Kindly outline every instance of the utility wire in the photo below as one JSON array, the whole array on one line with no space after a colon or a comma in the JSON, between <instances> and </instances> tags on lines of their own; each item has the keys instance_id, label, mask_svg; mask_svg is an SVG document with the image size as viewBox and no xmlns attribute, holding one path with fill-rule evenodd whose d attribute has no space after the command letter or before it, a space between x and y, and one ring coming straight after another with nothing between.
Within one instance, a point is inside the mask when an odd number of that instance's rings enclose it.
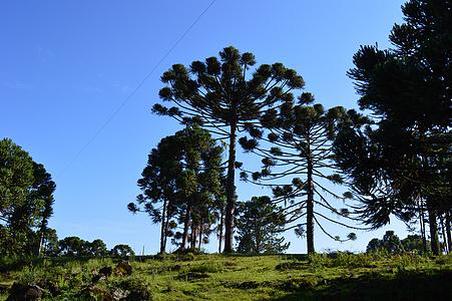
<instances>
[{"instance_id":1,"label":"utility wire","mask_svg":"<svg viewBox=\"0 0 452 301\"><path fill-rule=\"evenodd\" d=\"M60 171L59 175L62 175L80 156L88 147L103 131L107 126L126 105L143 85L146 81L155 71L161 64L172 52L186 36L190 31L194 27L213 5L217 0L212 0L208 5L195 19L190 25L182 34L173 44L161 58L145 76L139 83L136 87L121 103L105 121L98 129L90 139L83 145L72 159L72 160L67 163L64 168Z\"/></svg>"}]
</instances>

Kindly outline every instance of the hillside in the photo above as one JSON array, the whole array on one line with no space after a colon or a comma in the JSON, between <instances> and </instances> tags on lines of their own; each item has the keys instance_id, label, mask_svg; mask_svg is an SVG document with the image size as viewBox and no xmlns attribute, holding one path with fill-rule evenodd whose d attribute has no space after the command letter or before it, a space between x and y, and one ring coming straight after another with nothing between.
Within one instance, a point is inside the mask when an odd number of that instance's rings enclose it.
<instances>
[{"instance_id":1,"label":"hillside","mask_svg":"<svg viewBox=\"0 0 452 301\"><path fill-rule=\"evenodd\" d=\"M2 262L0 269L0 300L7 300L9 287L15 282L25 284L35 284L43 288L43 300L241 300L436 300L444 300L452 298L452 256L444 256L431 258L414 255L386 256L361 254L357 255L341 253L337 254L308 256L299 255L259 256L188 255L157 257L129 260L132 270L129 276L128 264L115 269L120 260L106 259L68 259L62 258L36 262L20 267L14 262Z\"/></svg>"}]
</instances>

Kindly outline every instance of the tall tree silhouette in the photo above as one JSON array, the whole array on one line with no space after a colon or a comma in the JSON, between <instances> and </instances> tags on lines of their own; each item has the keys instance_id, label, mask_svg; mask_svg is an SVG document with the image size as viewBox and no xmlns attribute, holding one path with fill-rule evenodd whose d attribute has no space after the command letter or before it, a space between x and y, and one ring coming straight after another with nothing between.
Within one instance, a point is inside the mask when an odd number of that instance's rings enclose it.
<instances>
[{"instance_id":1,"label":"tall tree silhouette","mask_svg":"<svg viewBox=\"0 0 452 301\"><path fill-rule=\"evenodd\" d=\"M371 110L374 120L374 125L361 128L346 127L339 136L336 146L339 163L350 176L356 189L363 197L363 214L373 226L378 227L389 222L390 214L395 214L406 222L418 215L422 229L424 212L428 211L428 219L433 253L439 254L438 227L438 214L449 214L451 206L450 199L450 147L452 140L450 135L452 54L452 3L447 0L428 1L424 0L410 0L402 8L405 23L394 26L389 37L395 48L381 51L377 46L363 46L354 56L355 67L347 74L355 80L357 92L361 95L359 103L361 109Z\"/></svg>"},{"instance_id":2,"label":"tall tree silhouette","mask_svg":"<svg viewBox=\"0 0 452 301\"><path fill-rule=\"evenodd\" d=\"M306 233L308 253L314 253L314 224L317 224L321 231L331 238L340 241L344 240L328 232L323 225L325 221L351 228L359 228L326 216L319 208L323 209L348 219L354 219L346 208L338 209L331 202L331 198L340 199L345 201L346 197L337 194L328 187L328 183L341 184L342 178L332 158L332 143L338 122L349 118L349 114L341 107L337 107L326 110L319 104L310 104L315 100L311 93L303 93L299 98L299 102L287 102L278 109L271 109L263 115L260 121L261 128L251 124L246 127L251 137L243 137L239 140L243 148L262 157L263 168L256 172L245 170L241 173L242 179L273 188L276 203L286 204L283 210L289 224L304 218L305 222L299 223L294 226L299 234ZM351 233L346 240L355 238L355 234ZM351 111L356 120L361 116Z\"/></svg>"},{"instance_id":3,"label":"tall tree silhouette","mask_svg":"<svg viewBox=\"0 0 452 301\"><path fill-rule=\"evenodd\" d=\"M161 79L167 86L160 90L160 97L165 101L172 102L175 106L168 108L160 104L154 105L153 111L159 114L173 117L183 123L194 120L228 143L227 176L226 183L225 234L224 252L232 252L233 230L233 221L236 199L235 177L236 155L236 144L238 132L243 128L244 124L256 122L267 110L292 98L291 90L304 87L303 79L294 70L286 68L283 64L277 63L270 65L265 64L252 69L256 63L254 55L250 53L240 53L235 47L226 47L219 53L219 57L209 57L203 62L194 60L188 68L179 64L173 65L171 69L164 73Z\"/></svg>"}]
</instances>

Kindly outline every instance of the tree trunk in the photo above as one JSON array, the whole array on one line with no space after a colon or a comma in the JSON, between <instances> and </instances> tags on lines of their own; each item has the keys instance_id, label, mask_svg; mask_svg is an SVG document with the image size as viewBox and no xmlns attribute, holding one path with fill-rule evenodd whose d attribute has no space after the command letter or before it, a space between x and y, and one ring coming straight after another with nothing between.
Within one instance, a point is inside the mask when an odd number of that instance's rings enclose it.
<instances>
[{"instance_id":1,"label":"tree trunk","mask_svg":"<svg viewBox=\"0 0 452 301\"><path fill-rule=\"evenodd\" d=\"M165 232L163 246L163 252L166 253L166 248L168 236L168 229L169 223L168 214L167 214L165 226Z\"/></svg>"},{"instance_id":2,"label":"tree trunk","mask_svg":"<svg viewBox=\"0 0 452 301\"><path fill-rule=\"evenodd\" d=\"M307 250L308 254L315 253L314 242L314 194L313 175L312 177L313 171L313 167L312 160L310 154L309 155L307 165L307 189L306 220ZM308 151L310 151L308 145Z\"/></svg>"},{"instance_id":3,"label":"tree trunk","mask_svg":"<svg viewBox=\"0 0 452 301\"><path fill-rule=\"evenodd\" d=\"M424 213L421 205L423 201L419 200L418 203L419 218L421 235L422 239L423 247L423 251L425 255L427 252L427 244L425 228Z\"/></svg>"},{"instance_id":4,"label":"tree trunk","mask_svg":"<svg viewBox=\"0 0 452 301\"><path fill-rule=\"evenodd\" d=\"M43 217L40 224L38 234L39 232L39 242L37 247L36 254L38 257L41 256L42 251L44 242L45 242L45 235L47 227L48 222L48 218L47 216L43 216Z\"/></svg>"},{"instance_id":5,"label":"tree trunk","mask_svg":"<svg viewBox=\"0 0 452 301\"><path fill-rule=\"evenodd\" d=\"M225 242L224 253L232 253L233 235L234 220L235 198L235 172L236 150L236 134L237 126L236 121L232 121L230 127L229 155L228 162L227 180L226 187L226 194L227 200L225 216Z\"/></svg>"},{"instance_id":6,"label":"tree trunk","mask_svg":"<svg viewBox=\"0 0 452 301\"><path fill-rule=\"evenodd\" d=\"M254 233L256 238L255 241L255 248L254 252L255 254L259 254L261 250L261 241L260 230L260 226L258 222L259 221L255 221L254 225L255 225L254 229L255 233Z\"/></svg>"},{"instance_id":7,"label":"tree trunk","mask_svg":"<svg viewBox=\"0 0 452 301\"><path fill-rule=\"evenodd\" d=\"M190 234L189 236L190 238L189 242L188 246L189 244L189 249L192 249L193 247L193 231L194 231L193 229L194 225L193 227L193 222L192 220L190 227Z\"/></svg>"},{"instance_id":8,"label":"tree trunk","mask_svg":"<svg viewBox=\"0 0 452 301\"><path fill-rule=\"evenodd\" d=\"M202 243L202 238L203 230L202 223L201 221L199 228L199 235L198 250L201 251Z\"/></svg>"},{"instance_id":9,"label":"tree trunk","mask_svg":"<svg viewBox=\"0 0 452 301\"><path fill-rule=\"evenodd\" d=\"M447 253L449 252L448 248L446 235L445 230L444 216L441 213L439 219L440 220L441 230L441 234L443 242L442 247L440 244L441 250L441 252L445 252Z\"/></svg>"},{"instance_id":10,"label":"tree trunk","mask_svg":"<svg viewBox=\"0 0 452 301\"><path fill-rule=\"evenodd\" d=\"M440 254L440 250L438 234L437 216L436 211L431 204L431 200L427 200L427 207L429 220L429 224L431 240L431 246L432 252L435 256Z\"/></svg>"},{"instance_id":11,"label":"tree trunk","mask_svg":"<svg viewBox=\"0 0 452 301\"><path fill-rule=\"evenodd\" d=\"M196 248L196 244L198 240L198 225L192 221L191 226L191 237L190 248L193 252Z\"/></svg>"},{"instance_id":12,"label":"tree trunk","mask_svg":"<svg viewBox=\"0 0 452 301\"><path fill-rule=\"evenodd\" d=\"M224 214L224 209L221 209L220 217L219 232L219 247L218 251L220 254L222 250L223 232Z\"/></svg>"},{"instance_id":13,"label":"tree trunk","mask_svg":"<svg viewBox=\"0 0 452 301\"><path fill-rule=\"evenodd\" d=\"M190 206L187 206L186 210L186 214L184 222L184 228L183 232L181 245L180 250L185 250L188 239L189 223L190 217L190 213L191 209Z\"/></svg>"},{"instance_id":14,"label":"tree trunk","mask_svg":"<svg viewBox=\"0 0 452 301\"><path fill-rule=\"evenodd\" d=\"M446 234L447 238L448 248L449 253L452 253L452 243L451 226L451 218L450 213L448 210L446 213L446 222L445 220L446 226L445 224L446 230Z\"/></svg>"},{"instance_id":15,"label":"tree trunk","mask_svg":"<svg viewBox=\"0 0 452 301\"><path fill-rule=\"evenodd\" d=\"M44 242L44 237L45 233L43 229L42 231L41 229L39 237L40 235L40 237L37 250L37 256L39 257L41 256Z\"/></svg>"},{"instance_id":16,"label":"tree trunk","mask_svg":"<svg viewBox=\"0 0 452 301\"><path fill-rule=\"evenodd\" d=\"M168 201L164 200L163 205L162 217L161 226L160 249L160 254L166 253L165 252L165 248L166 242L165 244L166 236L166 212L167 202Z\"/></svg>"}]
</instances>

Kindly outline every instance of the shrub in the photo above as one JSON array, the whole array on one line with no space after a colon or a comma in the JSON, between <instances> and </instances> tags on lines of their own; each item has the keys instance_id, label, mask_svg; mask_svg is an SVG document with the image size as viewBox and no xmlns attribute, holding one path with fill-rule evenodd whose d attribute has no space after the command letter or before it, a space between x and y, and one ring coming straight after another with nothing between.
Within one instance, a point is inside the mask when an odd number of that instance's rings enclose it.
<instances>
[{"instance_id":1,"label":"shrub","mask_svg":"<svg viewBox=\"0 0 452 301\"><path fill-rule=\"evenodd\" d=\"M313 254L309 254L308 257L308 262L310 265L311 266L315 268L320 267L326 267L331 265L331 259L325 254L321 254L315 253Z\"/></svg>"},{"instance_id":2,"label":"shrub","mask_svg":"<svg viewBox=\"0 0 452 301\"><path fill-rule=\"evenodd\" d=\"M217 263L213 262L207 262L202 264L190 267L189 270L190 272L199 273L216 273L222 271L222 266Z\"/></svg>"},{"instance_id":3,"label":"shrub","mask_svg":"<svg viewBox=\"0 0 452 301\"><path fill-rule=\"evenodd\" d=\"M152 295L148 287L147 283L144 282L142 278L128 277L120 280L116 285L118 287L125 290L130 291L125 300L128 301L134 301L139 300L141 301L152 300Z\"/></svg>"},{"instance_id":4,"label":"shrub","mask_svg":"<svg viewBox=\"0 0 452 301\"><path fill-rule=\"evenodd\" d=\"M336 267L346 267L351 268L368 267L372 267L372 258L366 254L354 254L346 252L338 252L336 258L332 259L331 266Z\"/></svg>"}]
</instances>

